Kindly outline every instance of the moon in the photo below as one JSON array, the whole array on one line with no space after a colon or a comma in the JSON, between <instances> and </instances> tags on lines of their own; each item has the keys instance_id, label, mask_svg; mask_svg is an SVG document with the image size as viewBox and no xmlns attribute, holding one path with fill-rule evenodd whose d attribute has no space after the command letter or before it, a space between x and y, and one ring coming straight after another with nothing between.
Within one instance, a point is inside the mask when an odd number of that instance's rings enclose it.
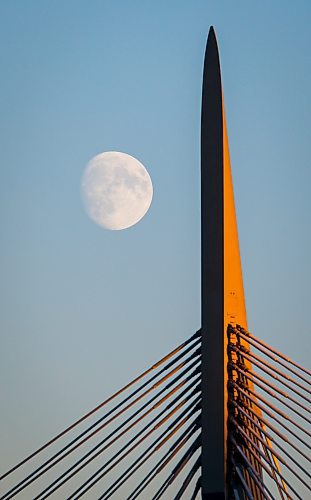
<instances>
[{"instance_id":1,"label":"moon","mask_svg":"<svg viewBox=\"0 0 311 500\"><path fill-rule=\"evenodd\" d=\"M147 212L150 206L153 195L153 188L151 179L145 167L135 158L125 153L113 151L100 153L92 158L87 165L83 175L81 183L82 197L86 211L90 218L96 223L106 229L113 230L120 230L128 228L136 224Z\"/></svg>"}]
</instances>

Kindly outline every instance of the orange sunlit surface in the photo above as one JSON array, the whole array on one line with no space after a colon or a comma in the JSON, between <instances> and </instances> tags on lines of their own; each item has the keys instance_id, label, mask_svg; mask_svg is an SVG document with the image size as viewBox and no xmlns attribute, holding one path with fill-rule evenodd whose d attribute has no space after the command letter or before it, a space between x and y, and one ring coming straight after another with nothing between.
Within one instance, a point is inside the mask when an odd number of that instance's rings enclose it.
<instances>
[{"instance_id":1,"label":"orange sunlit surface","mask_svg":"<svg viewBox=\"0 0 311 500\"><path fill-rule=\"evenodd\" d=\"M224 362L224 375L225 387L227 387L228 377L228 359L227 348L228 344L227 331L227 327L229 323L234 326L237 324L247 330L247 321L243 282L242 269L240 256L238 235L231 170L227 132L224 106L223 102L223 166L224 234ZM252 492L255 499L258 500L262 498L261 493L247 476L247 482ZM249 350L249 343L245 340L240 338L238 342ZM252 368L251 362L244 358L244 364L250 372ZM256 406L252 408L259 416L261 412ZM248 452L244 450L250 461L256 466ZM252 390L254 385L249 379L247 383ZM231 337L230 341L234 343L238 340ZM227 426L228 413L225 418L225 426ZM223 393L228 397L226 389ZM224 406L227 410L227 400ZM236 356L233 352L231 356ZM274 464L278 467L278 463ZM260 467L258 471L260 474Z\"/></svg>"},{"instance_id":2,"label":"orange sunlit surface","mask_svg":"<svg viewBox=\"0 0 311 500\"><path fill-rule=\"evenodd\" d=\"M231 172L228 141L224 108L223 106L223 148L224 182L224 325L226 330L228 323L238 324L247 330L247 323L242 272L239 248L238 234Z\"/></svg>"}]
</instances>

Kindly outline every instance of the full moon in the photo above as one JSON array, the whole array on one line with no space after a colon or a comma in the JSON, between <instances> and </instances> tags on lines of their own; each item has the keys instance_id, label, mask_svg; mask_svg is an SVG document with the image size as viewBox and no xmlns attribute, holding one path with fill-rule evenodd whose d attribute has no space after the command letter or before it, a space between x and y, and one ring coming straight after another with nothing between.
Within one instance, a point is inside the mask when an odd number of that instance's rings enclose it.
<instances>
[{"instance_id":1,"label":"full moon","mask_svg":"<svg viewBox=\"0 0 311 500\"><path fill-rule=\"evenodd\" d=\"M149 209L152 200L153 190L151 179L145 167L135 158L125 153L112 151L99 154L91 159L87 165L83 175L81 184L82 192L82 196L87 214L94 222L103 227L110 230L119 230L128 228L139 222Z\"/></svg>"}]
</instances>

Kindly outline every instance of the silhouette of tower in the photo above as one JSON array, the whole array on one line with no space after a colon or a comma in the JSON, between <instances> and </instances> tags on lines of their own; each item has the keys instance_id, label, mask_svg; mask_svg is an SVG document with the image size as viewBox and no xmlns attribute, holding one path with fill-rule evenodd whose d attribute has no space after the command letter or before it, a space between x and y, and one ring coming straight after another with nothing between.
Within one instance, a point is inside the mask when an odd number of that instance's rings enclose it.
<instances>
[{"instance_id":1,"label":"silhouette of tower","mask_svg":"<svg viewBox=\"0 0 311 500\"><path fill-rule=\"evenodd\" d=\"M227 326L239 324L247 330L247 324L239 246L226 125L222 88L219 56L215 32L211 26L208 37L204 63L201 126L201 280L202 334L202 489L204 498L225 498L227 489L228 447L227 443L228 423L228 402L227 375L228 355Z\"/></svg>"}]
</instances>

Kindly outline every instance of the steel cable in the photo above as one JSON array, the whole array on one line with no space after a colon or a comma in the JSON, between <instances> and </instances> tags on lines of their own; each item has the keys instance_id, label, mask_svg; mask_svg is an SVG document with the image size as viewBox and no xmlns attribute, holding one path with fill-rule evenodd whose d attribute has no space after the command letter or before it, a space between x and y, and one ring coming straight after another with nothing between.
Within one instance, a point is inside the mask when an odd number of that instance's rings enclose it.
<instances>
[{"instance_id":1,"label":"steel cable","mask_svg":"<svg viewBox=\"0 0 311 500\"><path fill-rule=\"evenodd\" d=\"M246 464L246 467L248 472L252 477L261 491L266 490L272 500L276 500L272 494L267 486L262 479L262 478L258 473L253 467L252 463L251 463L241 447L239 446L233 436L230 436L230 440L234 445L234 449L237 450L240 455L243 459ZM273 478L270 471L269 470L270 477ZM259 459L257 460L261 463Z\"/></svg>"},{"instance_id":2,"label":"steel cable","mask_svg":"<svg viewBox=\"0 0 311 500\"><path fill-rule=\"evenodd\" d=\"M275 354L281 358L310 376L311 376L311 371L310 371L303 367L299 365L295 362L281 353L279 352L263 341L259 339L239 325L236 325L238 331L242 332L245 336L249 337L264 347L265 347Z\"/></svg>"},{"instance_id":3,"label":"steel cable","mask_svg":"<svg viewBox=\"0 0 311 500\"><path fill-rule=\"evenodd\" d=\"M173 415L182 407L178 405L164 418L134 445L106 470L103 470L135 441L143 432L153 425L156 420L167 410L167 408L153 420L146 425L142 431L141 431L124 446L111 458L80 486L73 494L69 496L67 500L70 500L74 498L79 498L84 494L116 466L138 446L154 432L159 428ZM200 395L174 420L174 424L179 418L182 419L184 413L190 412L187 418L195 413L199 408L198 402L200 399ZM123 474L116 480L118 481L123 478ZM164 433L164 434L170 429L170 425ZM155 446L153 442L150 446L151 447ZM80 496L80 493L82 489L84 490ZM145 453L144 451L143 458ZM79 494L79 496L75 495Z\"/></svg>"},{"instance_id":4,"label":"steel cable","mask_svg":"<svg viewBox=\"0 0 311 500\"><path fill-rule=\"evenodd\" d=\"M238 347L236 345L230 344L229 349L239 353L243 357L266 373L271 377L278 381L294 392L299 396L304 399L309 403L311 403L311 400L304 395L296 389L292 387L286 382L278 377L278 376L274 374L274 370L288 380L302 388L307 392L310 393L310 391L300 384L298 384L289 377L287 377L279 371L274 367L257 356L250 352L246 353L245 350Z\"/></svg>"},{"instance_id":5,"label":"steel cable","mask_svg":"<svg viewBox=\"0 0 311 500\"><path fill-rule=\"evenodd\" d=\"M60 438L62 437L96 412L102 408L122 393L127 390L152 371L162 365L166 361L176 354L190 343L199 337L201 337L201 330L198 330L196 333L154 364L152 366L115 393L97 406L88 412L72 424L59 433L35 451L33 452L1 476L0 475L0 480L2 480L27 462L33 458ZM188 349L190 350L200 342L200 338Z\"/></svg>"},{"instance_id":6,"label":"steel cable","mask_svg":"<svg viewBox=\"0 0 311 500\"><path fill-rule=\"evenodd\" d=\"M274 478L271 472L266 464L261 461L261 460L252 448L249 447L248 449L250 453L251 454L252 454L261 465L261 466L265 471L271 478L274 482ZM242 449L232 435L230 435L230 439L234 446L241 455L242 456L246 459L246 456ZM281 488L288 498L292 500L287 491L282 485L283 484L278 483L278 487Z\"/></svg>"},{"instance_id":7,"label":"steel cable","mask_svg":"<svg viewBox=\"0 0 311 500\"><path fill-rule=\"evenodd\" d=\"M69 480L104 451L112 445L127 432L141 421L170 397L178 390L182 388L194 375L198 368L171 390L168 394L163 397L154 405L124 430L115 437L114 437L117 432L122 429L154 401L160 396L157 394L151 399L136 411L132 415L101 441L63 473L37 496L34 500L42 499L43 500L46 498ZM171 386L186 373L182 373L164 387L163 392ZM186 387L185 391L187 390L199 380L199 376L190 385ZM105 442L112 438L114 439L108 443L104 448L98 450ZM96 451L99 450L83 464L81 463ZM181 395L183 395L184 391L176 397L174 401L180 399ZM46 496L40 496L52 489ZM78 469L75 472L74 469Z\"/></svg>"},{"instance_id":8,"label":"steel cable","mask_svg":"<svg viewBox=\"0 0 311 500\"><path fill-rule=\"evenodd\" d=\"M201 444L201 434L191 445L175 467L167 479L152 498L152 500L159 500L175 480L183 469L187 464L197 450ZM102 500L109 500L107 499L99 499Z\"/></svg>"},{"instance_id":9,"label":"steel cable","mask_svg":"<svg viewBox=\"0 0 311 500\"><path fill-rule=\"evenodd\" d=\"M246 494L249 499L254 500L253 497L253 496L246 482L244 477L236 463L234 459L232 457L232 460L233 466L238 476L241 483Z\"/></svg>"},{"instance_id":10,"label":"steel cable","mask_svg":"<svg viewBox=\"0 0 311 500\"><path fill-rule=\"evenodd\" d=\"M147 450L148 454L140 464L136 465L137 462L141 459L143 455L142 455L133 463L131 467L120 476L106 491L103 495L107 495L109 493L110 496L116 492L128 478L132 476L138 469L142 465L157 451L175 434L177 433L188 420L188 416L187 416L179 421L176 419L173 426L171 426L162 434L160 442L149 454L148 450L152 448L152 444ZM155 476L149 480L133 498L137 498L138 495L148 486ZM181 443L183 445L192 437L193 433L191 431ZM194 414L198 411L199 407L194 408L192 413ZM192 421L190 428L196 428L192 424L196 421ZM164 437L168 430L172 429L165 438ZM181 449L182 445L178 450Z\"/></svg>"},{"instance_id":11,"label":"steel cable","mask_svg":"<svg viewBox=\"0 0 311 500\"><path fill-rule=\"evenodd\" d=\"M255 392L247 386L244 388L251 394L255 396L255 398L260 400L261 401L271 409L277 413L281 416L286 420L290 422L301 431L310 437L311 436L310 432L309 432L300 425L296 421L292 420L289 416L273 405L262 396ZM228 382L234 386L234 387L239 389L242 393L243 394L247 396L247 393L241 387L241 386L234 382Z\"/></svg>"},{"instance_id":12,"label":"steel cable","mask_svg":"<svg viewBox=\"0 0 311 500\"><path fill-rule=\"evenodd\" d=\"M306 444L305 441L303 441L301 437L296 434L292 429L287 426L272 413L263 406L254 398L239 386L237 385L236 384L236 389L247 397L253 404L276 421L290 433L299 441L308 448L311 449L311 447ZM248 410L252 411L252 407L247 407ZM230 385L232 385L232 382L229 382ZM259 419L263 419L262 418L258 416ZM292 421L290 422L294 424ZM303 456L307 456L305 455L303 454Z\"/></svg>"},{"instance_id":13,"label":"steel cable","mask_svg":"<svg viewBox=\"0 0 311 500\"><path fill-rule=\"evenodd\" d=\"M286 398L293 402L305 411L305 412L310 413L310 410L304 405L276 386L265 379L255 372L250 370L244 365L242 369L241 364L236 364L231 362L229 365L231 368L240 372L255 384L257 383L250 377L254 377L267 385L275 391L277 392ZM311 421L307 422L311 423Z\"/></svg>"},{"instance_id":14,"label":"steel cable","mask_svg":"<svg viewBox=\"0 0 311 500\"><path fill-rule=\"evenodd\" d=\"M198 416L184 431L175 441L164 455L148 473L129 495L126 500L135 500L142 492L152 481L156 476L160 472L161 472L193 435L199 428L200 416Z\"/></svg>"},{"instance_id":15,"label":"steel cable","mask_svg":"<svg viewBox=\"0 0 311 500\"><path fill-rule=\"evenodd\" d=\"M300 500L303 500L297 492L289 482L272 463L268 461L268 460L264 454L257 445L242 428L239 424L235 422L236 427L243 436L249 443L266 462L269 463L270 468L275 470L275 471L282 480L292 491ZM249 446L248 449L250 449Z\"/></svg>"},{"instance_id":16,"label":"steel cable","mask_svg":"<svg viewBox=\"0 0 311 500\"><path fill-rule=\"evenodd\" d=\"M202 484L202 477L200 476L197 481L194 491L190 499L191 500L195 500L201 488Z\"/></svg>"},{"instance_id":17,"label":"steel cable","mask_svg":"<svg viewBox=\"0 0 311 500\"><path fill-rule=\"evenodd\" d=\"M263 423L262 421L260 425L239 405L233 400L229 401L236 406L239 412L243 414L250 422L259 429L260 429L262 433L266 435L270 440L272 442L289 458L292 460L295 465L311 479L311 475L290 453L285 450L285 448L280 445L274 437L263 428ZM296 451L300 451L296 447L292 445L286 437L282 435L282 439L284 439L287 443L291 444ZM273 431L276 432L276 430ZM278 434L280 434L279 431Z\"/></svg>"},{"instance_id":18,"label":"steel cable","mask_svg":"<svg viewBox=\"0 0 311 500\"><path fill-rule=\"evenodd\" d=\"M3 497L3 500L12 498L11 493L17 494L42 475L87 441L96 434L139 401L153 390L159 387L160 385L186 365L193 357L191 354L187 360L181 363L143 393L122 409L88 436L78 443L74 445L71 449L67 451L61 456L59 456L60 452L59 452L53 456L6 493ZM199 360L195 359L170 382L166 385L163 391L165 391L186 374ZM157 398L157 394L143 406L141 410ZM62 452L68 448L68 445L60 451ZM199 349L196 353L197 357L199 354ZM48 465L43 471L42 469L47 465ZM55 462L51 463L52 459ZM57 456L58 458L54 460Z\"/></svg>"},{"instance_id":19,"label":"steel cable","mask_svg":"<svg viewBox=\"0 0 311 500\"><path fill-rule=\"evenodd\" d=\"M272 447L265 443L263 439L258 437L256 434L258 440L261 442L263 449L266 448L268 449L270 453L274 455L284 466L288 468L291 472L302 484L309 489L309 486L298 474L283 458L280 454L275 451ZM237 421L234 417L230 417L230 419L238 429L242 431L242 429ZM249 429L252 434L254 434L254 432L250 429ZM280 474L280 471L278 471L278 474Z\"/></svg>"},{"instance_id":20,"label":"steel cable","mask_svg":"<svg viewBox=\"0 0 311 500\"><path fill-rule=\"evenodd\" d=\"M278 357L271 354L267 348L263 348L260 344L258 340L254 341L253 339L248 336L243 334L240 330L230 328L230 333L234 333L236 336L240 336L241 337L245 340L251 345L267 356L274 361L282 366L296 376L305 382L309 385L310 384L310 380L306 379L305 377L295 370L278 359ZM311 372L310 375L311 377Z\"/></svg>"},{"instance_id":21,"label":"steel cable","mask_svg":"<svg viewBox=\"0 0 311 500\"><path fill-rule=\"evenodd\" d=\"M265 418L262 415L259 417L252 407L247 407L247 410L253 414L258 420L268 427L274 432L283 440L288 444L305 459L309 462L309 457L299 448L295 445L283 434ZM292 436L298 440L303 444L309 448L301 438L295 434L290 428L283 423L278 420L271 412L263 407L258 403L257 404L258 408L265 412L269 417L273 419L288 431ZM256 404L255 400L250 396L248 397ZM238 406L241 411L242 406L238 404Z\"/></svg>"},{"instance_id":22,"label":"steel cable","mask_svg":"<svg viewBox=\"0 0 311 500\"><path fill-rule=\"evenodd\" d=\"M248 372L248 373L244 370L241 369L236 365L235 364L234 369L242 373L249 380L255 385L259 387L268 394L280 402L289 409L301 418L305 420L308 424L311 424L311 421L301 413L286 402L284 401L278 396L270 391L265 385L261 383L257 380L254 380L254 377L257 378L255 373L254 372ZM278 388L272 386L272 388L277 392L278 392L286 398L290 399L291 401L296 402L293 398L288 397L283 391L278 390ZM269 387L269 383L265 381L265 382Z\"/></svg>"},{"instance_id":23,"label":"steel cable","mask_svg":"<svg viewBox=\"0 0 311 500\"><path fill-rule=\"evenodd\" d=\"M183 494L184 493L191 482L193 478L199 469L201 465L201 455L200 455L195 462L193 466L184 480L181 487L177 493L174 498L174 500L180 500Z\"/></svg>"}]
</instances>

